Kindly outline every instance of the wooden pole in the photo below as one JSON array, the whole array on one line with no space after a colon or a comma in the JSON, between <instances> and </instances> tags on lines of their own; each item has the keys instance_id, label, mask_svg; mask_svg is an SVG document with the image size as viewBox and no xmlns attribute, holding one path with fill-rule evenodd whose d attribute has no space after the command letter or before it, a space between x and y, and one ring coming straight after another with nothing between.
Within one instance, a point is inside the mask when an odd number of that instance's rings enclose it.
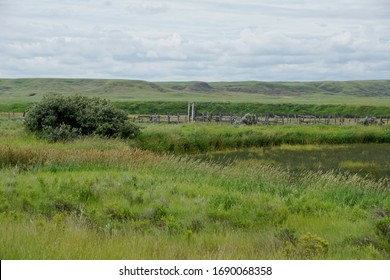
<instances>
[{"instance_id":1,"label":"wooden pole","mask_svg":"<svg viewBox=\"0 0 390 280\"><path fill-rule=\"evenodd\" d=\"M195 122L195 105L196 104L192 103L192 122Z\"/></svg>"},{"instance_id":2,"label":"wooden pole","mask_svg":"<svg viewBox=\"0 0 390 280\"><path fill-rule=\"evenodd\" d=\"M190 115L191 103L188 103L188 110L187 119L189 123L190 121Z\"/></svg>"}]
</instances>

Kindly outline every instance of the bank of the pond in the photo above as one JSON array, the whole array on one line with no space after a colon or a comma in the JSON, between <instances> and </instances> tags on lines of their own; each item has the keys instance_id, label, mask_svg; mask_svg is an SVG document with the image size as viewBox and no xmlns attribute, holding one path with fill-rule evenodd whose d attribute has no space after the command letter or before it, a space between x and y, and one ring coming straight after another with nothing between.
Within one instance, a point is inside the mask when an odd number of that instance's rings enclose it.
<instances>
[{"instance_id":1,"label":"bank of the pond","mask_svg":"<svg viewBox=\"0 0 390 280\"><path fill-rule=\"evenodd\" d=\"M390 143L390 127L386 126L354 126L298 125L270 126L242 126L220 125L194 124L182 124L180 125L145 125L141 136L132 144L142 149L163 153L186 154L191 154L200 153L230 149L239 149L253 147L276 146L284 144L294 145L299 144L347 144L370 143Z\"/></svg>"}]
</instances>

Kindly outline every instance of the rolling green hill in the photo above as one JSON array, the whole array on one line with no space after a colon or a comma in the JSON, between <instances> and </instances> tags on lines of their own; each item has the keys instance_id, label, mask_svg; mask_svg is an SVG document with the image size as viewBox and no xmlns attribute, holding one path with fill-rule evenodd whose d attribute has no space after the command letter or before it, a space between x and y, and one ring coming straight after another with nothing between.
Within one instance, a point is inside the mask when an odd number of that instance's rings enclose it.
<instances>
[{"instance_id":1,"label":"rolling green hill","mask_svg":"<svg viewBox=\"0 0 390 280\"><path fill-rule=\"evenodd\" d=\"M237 93L290 96L319 94L324 95L346 95L364 97L390 97L390 80L356 81L334 82L336 81L314 82L260 82L256 81L240 82L214 82L210 83L202 82L151 82L136 80L82 79L51 79L44 78L40 79L0 79L0 97L12 97L15 95L29 97L37 95L56 93L68 94L69 93L78 93L82 94L123 96L124 99L129 95L149 93L159 95L157 94L165 93L170 96L180 93L185 94L196 92L213 94L230 93Z\"/></svg>"},{"instance_id":2,"label":"rolling green hill","mask_svg":"<svg viewBox=\"0 0 390 280\"><path fill-rule=\"evenodd\" d=\"M353 113L359 112L360 108L382 108L378 110L365 110L364 114L372 112L378 112L383 115L390 115L390 80L354 81L337 82L333 81L313 82L263 82L257 81L235 82L212 82L208 83L199 81L177 82L152 82L136 80L92 79L71 79L38 78L34 79L0 79L0 110L23 110L29 103L38 101L42 96L50 94L78 94L90 96L97 96L107 98L125 108L139 112L150 111L152 107L154 111L161 109L164 114L170 108L175 111L180 107L186 108L185 103L194 102L206 104L224 104L222 108L227 108L226 104L267 104L278 109L282 103L280 111L284 111L284 105L290 108L294 105L299 105L297 110L309 112L307 107L312 105L313 109L323 106L344 106L343 112L353 112L349 108L354 108ZM140 110L139 104L148 104L145 110ZM240 105L235 111L239 112L246 109ZM340 112L340 110L333 108L332 112ZM323 111L330 112L327 107Z\"/></svg>"}]
</instances>

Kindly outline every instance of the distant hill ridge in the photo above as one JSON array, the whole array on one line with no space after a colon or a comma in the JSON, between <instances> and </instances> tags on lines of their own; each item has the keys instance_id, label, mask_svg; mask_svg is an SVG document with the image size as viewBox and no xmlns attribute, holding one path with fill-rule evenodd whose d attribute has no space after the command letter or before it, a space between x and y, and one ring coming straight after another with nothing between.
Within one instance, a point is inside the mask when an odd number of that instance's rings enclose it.
<instances>
[{"instance_id":1,"label":"distant hill ridge","mask_svg":"<svg viewBox=\"0 0 390 280\"><path fill-rule=\"evenodd\" d=\"M221 93L227 92L238 93L242 93L291 96L316 94L335 95L343 94L343 95L371 97L390 97L390 80L344 81L293 82L266 82L256 81L234 82L203 82L199 81L177 82L152 82L137 80L97 79L69 79L47 78L27 78L25 79L0 79L0 96L5 96L15 94L26 96L33 96L37 94L41 94L62 93L66 94L73 93L101 95L114 94L121 95L129 92L150 93L184 92Z\"/></svg>"}]
</instances>

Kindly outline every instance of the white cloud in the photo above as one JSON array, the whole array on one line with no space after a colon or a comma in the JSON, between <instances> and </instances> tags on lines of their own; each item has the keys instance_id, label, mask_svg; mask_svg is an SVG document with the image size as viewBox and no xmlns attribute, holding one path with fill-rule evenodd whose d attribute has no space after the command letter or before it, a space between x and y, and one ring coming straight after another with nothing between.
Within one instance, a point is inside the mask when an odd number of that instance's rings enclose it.
<instances>
[{"instance_id":1,"label":"white cloud","mask_svg":"<svg viewBox=\"0 0 390 280\"><path fill-rule=\"evenodd\" d=\"M127 1L127 8L130 12L140 14L138 13L153 14L157 14L162 13L168 11L168 10L170 6L168 2L160 1L153 1L137 0L133 0L131 1Z\"/></svg>"},{"instance_id":2,"label":"white cloud","mask_svg":"<svg viewBox=\"0 0 390 280\"><path fill-rule=\"evenodd\" d=\"M268 0L264 1L244 0L239 2L231 0L199 1L116 0L80 1L73 0L55 1L20 0L9 2L0 1L0 77L78 77L132 78L154 80L276 80L381 79L390 77L389 63L390 59L389 3L381 0L307 1Z\"/></svg>"}]
</instances>

